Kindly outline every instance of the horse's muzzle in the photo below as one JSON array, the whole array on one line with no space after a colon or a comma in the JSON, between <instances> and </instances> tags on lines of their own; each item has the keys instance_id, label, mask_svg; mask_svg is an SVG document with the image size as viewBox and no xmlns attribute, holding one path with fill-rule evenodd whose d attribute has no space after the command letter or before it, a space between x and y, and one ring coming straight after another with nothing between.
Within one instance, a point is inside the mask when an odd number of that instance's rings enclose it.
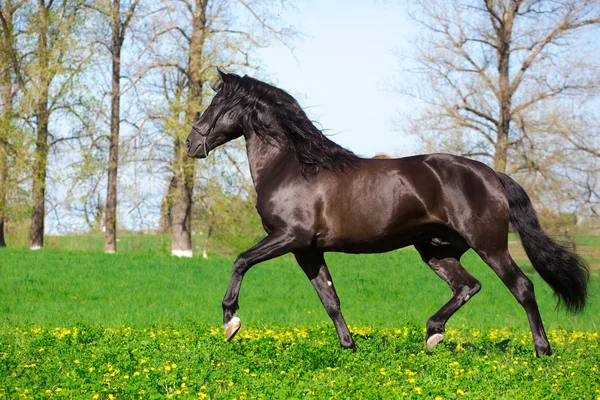
<instances>
[{"instance_id":1,"label":"horse's muzzle","mask_svg":"<svg viewBox=\"0 0 600 400\"><path fill-rule=\"evenodd\" d=\"M207 157L209 152L208 147L206 143L206 137L202 136L197 142L192 142L188 139L185 144L187 151L188 157L193 158L202 159Z\"/></svg>"}]
</instances>

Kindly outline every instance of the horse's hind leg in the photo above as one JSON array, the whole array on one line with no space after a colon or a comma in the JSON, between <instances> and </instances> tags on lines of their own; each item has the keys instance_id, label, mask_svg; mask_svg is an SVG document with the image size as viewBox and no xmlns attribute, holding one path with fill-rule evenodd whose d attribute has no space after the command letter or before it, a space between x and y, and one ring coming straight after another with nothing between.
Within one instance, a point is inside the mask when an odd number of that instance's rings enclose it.
<instances>
[{"instance_id":1,"label":"horse's hind leg","mask_svg":"<svg viewBox=\"0 0 600 400\"><path fill-rule=\"evenodd\" d=\"M551 355L552 351L547 338L537 304L535 297L533 284L519 268L510 255L507 249L502 250L489 253L482 251L476 251L480 256L496 273L525 310L527 315L532 333L535 349L537 355Z\"/></svg>"},{"instance_id":2,"label":"horse's hind leg","mask_svg":"<svg viewBox=\"0 0 600 400\"><path fill-rule=\"evenodd\" d=\"M447 322L449 318L473 296L480 290L481 286L480 282L471 275L460 263L460 258L464 252L456 247L449 245L436 246L429 244L414 245L424 261L431 267L433 271L449 285L452 291L451 299L438 311L427 320L426 340L429 352L434 348L436 344L443 340L443 333Z\"/></svg>"},{"instance_id":3,"label":"horse's hind leg","mask_svg":"<svg viewBox=\"0 0 600 400\"><path fill-rule=\"evenodd\" d=\"M339 299L322 253L297 253L295 255L299 264L311 282L317 293L323 305L334 324L342 347L355 349L355 344L344 319L341 311Z\"/></svg>"}]
</instances>

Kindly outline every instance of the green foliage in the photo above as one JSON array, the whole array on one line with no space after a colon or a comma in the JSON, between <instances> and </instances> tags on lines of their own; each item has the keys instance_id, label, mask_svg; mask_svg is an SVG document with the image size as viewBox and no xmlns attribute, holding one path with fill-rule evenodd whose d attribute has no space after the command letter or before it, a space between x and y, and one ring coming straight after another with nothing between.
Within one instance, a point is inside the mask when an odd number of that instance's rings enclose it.
<instances>
[{"instance_id":1,"label":"green foliage","mask_svg":"<svg viewBox=\"0 0 600 400\"><path fill-rule=\"evenodd\" d=\"M561 213L555 210L547 208L541 208L536 211L543 227L548 233L569 236L574 235L577 231L577 215L574 213Z\"/></svg>"}]
</instances>

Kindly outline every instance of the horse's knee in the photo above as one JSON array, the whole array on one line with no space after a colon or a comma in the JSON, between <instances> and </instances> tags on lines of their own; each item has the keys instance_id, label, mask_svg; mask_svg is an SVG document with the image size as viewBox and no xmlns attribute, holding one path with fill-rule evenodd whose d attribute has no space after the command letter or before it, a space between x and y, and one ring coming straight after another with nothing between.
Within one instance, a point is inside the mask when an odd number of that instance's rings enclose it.
<instances>
[{"instance_id":1,"label":"horse's knee","mask_svg":"<svg viewBox=\"0 0 600 400\"><path fill-rule=\"evenodd\" d=\"M232 268L232 273L238 275L242 275L247 271L248 267L248 263L244 256L243 255L239 255L234 262Z\"/></svg>"}]
</instances>

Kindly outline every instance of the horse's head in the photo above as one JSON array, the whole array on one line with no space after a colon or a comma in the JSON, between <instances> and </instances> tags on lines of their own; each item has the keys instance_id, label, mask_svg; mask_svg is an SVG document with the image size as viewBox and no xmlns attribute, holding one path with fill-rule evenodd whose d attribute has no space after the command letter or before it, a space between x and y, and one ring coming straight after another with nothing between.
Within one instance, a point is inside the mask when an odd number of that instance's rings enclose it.
<instances>
[{"instance_id":1,"label":"horse's head","mask_svg":"<svg viewBox=\"0 0 600 400\"><path fill-rule=\"evenodd\" d=\"M207 157L210 151L229 141L240 137L243 133L240 123L240 107L235 107L239 102L231 98L228 82L236 78L233 74L228 74L219 70L219 78L216 82L211 82L211 86L216 93L210 104L198 121L193 127L186 141L187 153L189 157L201 159Z\"/></svg>"}]
</instances>

